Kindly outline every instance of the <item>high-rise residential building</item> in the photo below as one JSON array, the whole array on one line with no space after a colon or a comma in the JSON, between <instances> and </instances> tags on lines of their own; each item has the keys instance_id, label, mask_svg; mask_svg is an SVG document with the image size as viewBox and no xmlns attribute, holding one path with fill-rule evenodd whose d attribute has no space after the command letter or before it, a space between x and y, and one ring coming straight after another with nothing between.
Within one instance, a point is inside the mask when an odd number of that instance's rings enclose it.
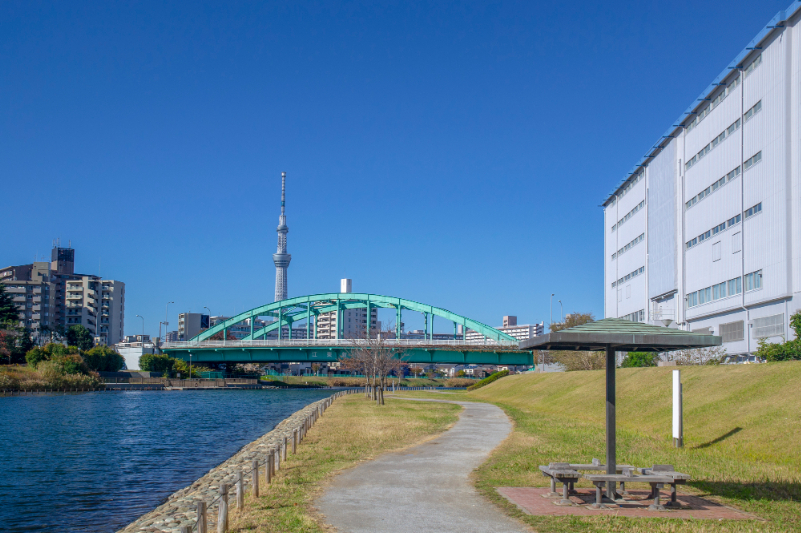
<instances>
[{"instance_id":1,"label":"high-rise residential building","mask_svg":"<svg viewBox=\"0 0 801 533\"><path fill-rule=\"evenodd\" d=\"M340 311L341 322L338 321L337 312L321 313L315 318L316 339L360 338L366 336L368 316L366 308L360 309L344 309ZM377 332L379 327L377 308L371 308L369 317L371 334ZM352 292L352 279L342 279L340 293L346 294Z\"/></svg>"},{"instance_id":2,"label":"high-rise residential building","mask_svg":"<svg viewBox=\"0 0 801 533\"><path fill-rule=\"evenodd\" d=\"M210 317L206 314L186 312L188 313L180 313L178 316L178 340L183 341L188 341L203 331L210 327Z\"/></svg>"},{"instance_id":3,"label":"high-rise residential building","mask_svg":"<svg viewBox=\"0 0 801 533\"><path fill-rule=\"evenodd\" d=\"M275 301L285 300L288 296L288 285L287 272L291 259L291 255L287 253L287 239L288 227L286 223L285 206L285 195L286 173L282 171L281 210L277 232L278 236L277 251L273 256L274 263L276 268Z\"/></svg>"},{"instance_id":4,"label":"high-rise residential building","mask_svg":"<svg viewBox=\"0 0 801 533\"><path fill-rule=\"evenodd\" d=\"M544 334L544 321L537 324L517 324L517 316L503 316L502 325L495 328L519 340L526 340ZM484 336L478 332L468 329L464 339L470 343L483 342ZM460 334L461 328L456 332Z\"/></svg>"},{"instance_id":5,"label":"high-rise residential building","mask_svg":"<svg viewBox=\"0 0 801 533\"><path fill-rule=\"evenodd\" d=\"M20 325L27 327L36 335L78 324L88 328L98 344L116 344L123 338L124 318L125 284L119 281L102 279L98 276L74 273L74 249L55 245L52 251L51 262L35 262L31 264L7 267L0 270L0 282L5 284L7 290L12 296L20 311Z\"/></svg>"},{"instance_id":6,"label":"high-rise residential building","mask_svg":"<svg viewBox=\"0 0 801 533\"><path fill-rule=\"evenodd\" d=\"M801 41L801 4L797 2L775 16L673 124L604 201L604 279L605 315L722 336L728 354L745 357L754 352L760 340L778 341L794 337L788 319L801 305L801 240L801 113L801 52L797 44Z\"/></svg>"}]
</instances>

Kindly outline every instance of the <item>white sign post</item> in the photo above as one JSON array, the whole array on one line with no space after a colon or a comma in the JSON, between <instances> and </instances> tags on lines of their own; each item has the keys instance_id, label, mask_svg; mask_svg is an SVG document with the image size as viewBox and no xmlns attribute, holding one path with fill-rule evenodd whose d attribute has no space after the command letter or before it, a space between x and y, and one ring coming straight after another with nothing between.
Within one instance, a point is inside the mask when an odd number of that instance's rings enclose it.
<instances>
[{"instance_id":1,"label":"white sign post","mask_svg":"<svg viewBox=\"0 0 801 533\"><path fill-rule=\"evenodd\" d=\"M673 426L672 424L673 441L674 447L678 448L683 447L683 420L682 397L682 386L680 378L680 370L672 370L673 382Z\"/></svg>"}]
</instances>

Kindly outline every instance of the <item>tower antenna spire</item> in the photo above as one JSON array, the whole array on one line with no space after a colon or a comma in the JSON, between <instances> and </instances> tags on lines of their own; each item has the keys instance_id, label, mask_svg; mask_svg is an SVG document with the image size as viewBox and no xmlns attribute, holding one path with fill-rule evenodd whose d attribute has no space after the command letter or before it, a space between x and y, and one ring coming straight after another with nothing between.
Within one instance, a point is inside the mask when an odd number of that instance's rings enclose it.
<instances>
[{"instance_id":1,"label":"tower antenna spire","mask_svg":"<svg viewBox=\"0 0 801 533\"><path fill-rule=\"evenodd\" d=\"M291 259L291 255L287 253L287 240L288 226L286 225L285 204L286 178L286 172L282 172L281 207L281 212L277 229L278 239L277 251L273 256L273 260L276 267L275 301L285 300L288 296L287 281L287 270Z\"/></svg>"}]
</instances>

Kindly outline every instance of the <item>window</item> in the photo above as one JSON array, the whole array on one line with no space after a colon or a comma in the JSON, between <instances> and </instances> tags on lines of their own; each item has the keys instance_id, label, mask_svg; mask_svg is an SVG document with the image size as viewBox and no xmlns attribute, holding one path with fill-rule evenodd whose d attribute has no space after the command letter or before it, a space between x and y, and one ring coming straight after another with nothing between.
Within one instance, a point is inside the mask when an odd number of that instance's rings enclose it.
<instances>
[{"instance_id":1,"label":"window","mask_svg":"<svg viewBox=\"0 0 801 533\"><path fill-rule=\"evenodd\" d=\"M732 248L733 252L731 253L737 253L741 251L741 232L736 232L732 237Z\"/></svg>"},{"instance_id":2,"label":"window","mask_svg":"<svg viewBox=\"0 0 801 533\"><path fill-rule=\"evenodd\" d=\"M739 214L725 222L720 224L698 236L686 242L686 249L689 249L732 226L736 225L741 221L742 215Z\"/></svg>"},{"instance_id":3,"label":"window","mask_svg":"<svg viewBox=\"0 0 801 533\"><path fill-rule=\"evenodd\" d=\"M689 308L693 307L738 294L741 292L741 278L738 277L688 294L686 297L687 307Z\"/></svg>"},{"instance_id":4,"label":"window","mask_svg":"<svg viewBox=\"0 0 801 533\"><path fill-rule=\"evenodd\" d=\"M688 209L713 192L717 190L740 175L740 165L727 174L719 179L711 185L686 202L684 208Z\"/></svg>"},{"instance_id":5,"label":"window","mask_svg":"<svg viewBox=\"0 0 801 533\"><path fill-rule=\"evenodd\" d=\"M747 219L759 213L762 209L761 202L756 205L752 207L745 211L744 218Z\"/></svg>"},{"instance_id":6,"label":"window","mask_svg":"<svg viewBox=\"0 0 801 533\"><path fill-rule=\"evenodd\" d=\"M784 335L784 313L770 316L754 319L752 323L753 327L753 333L754 337L760 339L775 336L779 336Z\"/></svg>"},{"instance_id":7,"label":"window","mask_svg":"<svg viewBox=\"0 0 801 533\"><path fill-rule=\"evenodd\" d=\"M761 99L745 113L743 122L746 122L762 109Z\"/></svg>"},{"instance_id":8,"label":"window","mask_svg":"<svg viewBox=\"0 0 801 533\"><path fill-rule=\"evenodd\" d=\"M738 119L717 136L708 144L695 155L685 163L685 170L687 170L699 161L714 148L740 127L741 119Z\"/></svg>"},{"instance_id":9,"label":"window","mask_svg":"<svg viewBox=\"0 0 801 533\"><path fill-rule=\"evenodd\" d=\"M756 154L747 160L745 161L743 166L745 171L749 170L751 167L760 162L762 157L761 155L761 151Z\"/></svg>"},{"instance_id":10,"label":"window","mask_svg":"<svg viewBox=\"0 0 801 533\"><path fill-rule=\"evenodd\" d=\"M614 225L612 227L611 231L613 232L621 225L628 220L637 212L645 206L645 200L643 200L628 213L622 218Z\"/></svg>"},{"instance_id":11,"label":"window","mask_svg":"<svg viewBox=\"0 0 801 533\"><path fill-rule=\"evenodd\" d=\"M746 77L752 73L761 63L762 62L761 55L760 53L749 65L749 66L744 69L744 74Z\"/></svg>"},{"instance_id":12,"label":"window","mask_svg":"<svg viewBox=\"0 0 801 533\"><path fill-rule=\"evenodd\" d=\"M627 285L626 288L626 297L628 300L631 296L631 285Z\"/></svg>"},{"instance_id":13,"label":"window","mask_svg":"<svg viewBox=\"0 0 801 533\"><path fill-rule=\"evenodd\" d=\"M614 254L612 254L612 260L614 260L616 256L618 256L627 251L640 242L644 239L644 233L643 233L628 243Z\"/></svg>"},{"instance_id":14,"label":"window","mask_svg":"<svg viewBox=\"0 0 801 533\"><path fill-rule=\"evenodd\" d=\"M734 322L720 324L719 331L723 342L731 342L744 340L744 321L738 321Z\"/></svg>"},{"instance_id":15,"label":"window","mask_svg":"<svg viewBox=\"0 0 801 533\"><path fill-rule=\"evenodd\" d=\"M617 293L618 295L618 302L622 302L622 289L618 289Z\"/></svg>"},{"instance_id":16,"label":"window","mask_svg":"<svg viewBox=\"0 0 801 533\"><path fill-rule=\"evenodd\" d=\"M686 126L686 131L689 132L697 125L733 91L740 83L739 75L724 89L714 98L712 100L710 105L698 113Z\"/></svg>"},{"instance_id":17,"label":"window","mask_svg":"<svg viewBox=\"0 0 801 533\"><path fill-rule=\"evenodd\" d=\"M644 310L640 310L633 313L620 317L620 319L627 320L634 322L644 322L645 319Z\"/></svg>"},{"instance_id":18,"label":"window","mask_svg":"<svg viewBox=\"0 0 801 533\"><path fill-rule=\"evenodd\" d=\"M762 274L761 270L755 272L747 274L744 278L745 278L745 292L761 289L762 285Z\"/></svg>"},{"instance_id":19,"label":"window","mask_svg":"<svg viewBox=\"0 0 801 533\"><path fill-rule=\"evenodd\" d=\"M713 262L718 261L721 259L721 242L719 241L715 242L712 246L712 260Z\"/></svg>"}]
</instances>

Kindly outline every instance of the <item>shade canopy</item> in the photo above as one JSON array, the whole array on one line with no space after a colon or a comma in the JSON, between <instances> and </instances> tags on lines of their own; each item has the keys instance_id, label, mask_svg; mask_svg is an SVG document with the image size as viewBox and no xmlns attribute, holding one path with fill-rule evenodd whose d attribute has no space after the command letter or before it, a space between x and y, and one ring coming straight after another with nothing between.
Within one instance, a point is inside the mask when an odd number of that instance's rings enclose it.
<instances>
[{"instance_id":1,"label":"shade canopy","mask_svg":"<svg viewBox=\"0 0 801 533\"><path fill-rule=\"evenodd\" d=\"M717 336L697 334L680 330L645 324L614 318L607 318L519 342L519 350L563 350L584 351L605 350L606 354L605 384L606 406L606 464L607 474L616 474L616 387L615 380L616 352L620 351L631 352L636 351L659 352L718 346L722 345L722 338ZM614 481L607 484L607 497L614 501L617 497Z\"/></svg>"},{"instance_id":2,"label":"shade canopy","mask_svg":"<svg viewBox=\"0 0 801 533\"><path fill-rule=\"evenodd\" d=\"M588 351L612 349L618 351L661 352L718 346L722 345L722 338L718 336L700 334L664 327L634 322L616 318L607 318L525 340L519 343L520 350L561 350Z\"/></svg>"}]
</instances>

